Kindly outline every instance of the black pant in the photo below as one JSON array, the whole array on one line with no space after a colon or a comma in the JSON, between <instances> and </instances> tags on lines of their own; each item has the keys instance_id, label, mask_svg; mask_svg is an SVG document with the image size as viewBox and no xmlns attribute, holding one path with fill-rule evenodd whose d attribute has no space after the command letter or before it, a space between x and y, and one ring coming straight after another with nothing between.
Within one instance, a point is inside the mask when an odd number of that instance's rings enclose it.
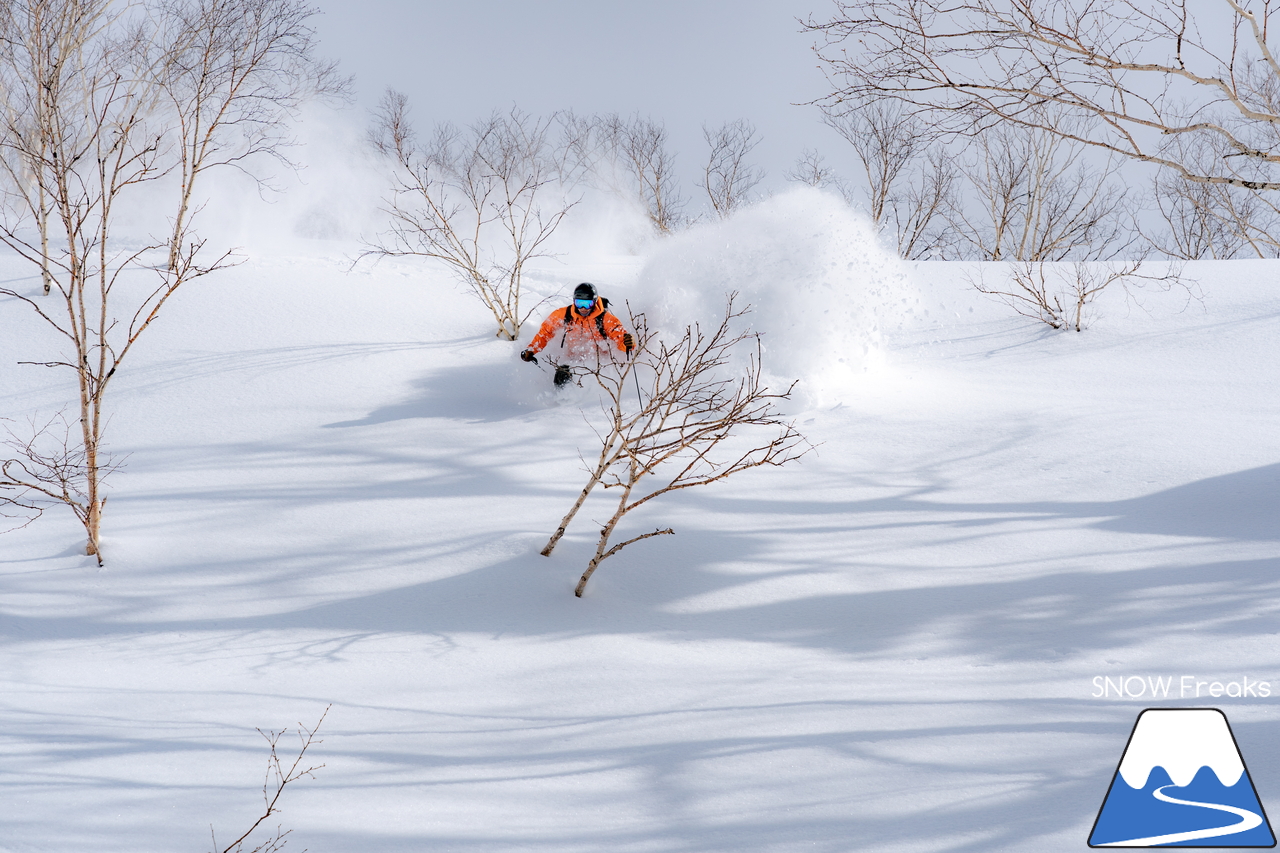
<instances>
[{"instance_id":1,"label":"black pant","mask_svg":"<svg viewBox=\"0 0 1280 853\"><path fill-rule=\"evenodd\" d=\"M562 387L570 381L572 377L572 371L570 366L566 364L561 364L557 366L553 379L555 387Z\"/></svg>"}]
</instances>

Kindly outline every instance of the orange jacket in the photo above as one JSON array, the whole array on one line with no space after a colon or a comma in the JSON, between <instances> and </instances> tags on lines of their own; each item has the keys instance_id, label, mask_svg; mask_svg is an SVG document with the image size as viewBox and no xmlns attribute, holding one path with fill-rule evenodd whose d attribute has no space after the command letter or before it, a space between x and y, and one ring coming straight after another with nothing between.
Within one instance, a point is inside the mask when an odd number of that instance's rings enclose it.
<instances>
[{"instance_id":1,"label":"orange jacket","mask_svg":"<svg viewBox=\"0 0 1280 853\"><path fill-rule=\"evenodd\" d=\"M546 319L528 347L534 353L540 352L551 343L555 337L560 336L559 348L567 356L580 356L592 350L597 343L605 339L612 340L619 350L628 351L624 341L625 329L619 319L606 310L602 299L597 298L591 312L584 317L578 314L572 305L556 310Z\"/></svg>"}]
</instances>

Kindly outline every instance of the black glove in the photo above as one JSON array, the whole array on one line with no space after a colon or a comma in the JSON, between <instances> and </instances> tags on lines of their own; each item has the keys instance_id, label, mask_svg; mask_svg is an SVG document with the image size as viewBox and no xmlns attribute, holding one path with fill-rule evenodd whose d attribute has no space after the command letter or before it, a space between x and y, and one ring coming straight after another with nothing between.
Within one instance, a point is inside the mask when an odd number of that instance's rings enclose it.
<instances>
[{"instance_id":1,"label":"black glove","mask_svg":"<svg viewBox=\"0 0 1280 853\"><path fill-rule=\"evenodd\" d=\"M529 349L526 349L520 353L520 358L526 362L537 363L537 359L533 350Z\"/></svg>"},{"instance_id":2,"label":"black glove","mask_svg":"<svg viewBox=\"0 0 1280 853\"><path fill-rule=\"evenodd\" d=\"M634 339L631 333L624 333L623 338L623 344L627 353L630 353L634 347Z\"/></svg>"}]
</instances>

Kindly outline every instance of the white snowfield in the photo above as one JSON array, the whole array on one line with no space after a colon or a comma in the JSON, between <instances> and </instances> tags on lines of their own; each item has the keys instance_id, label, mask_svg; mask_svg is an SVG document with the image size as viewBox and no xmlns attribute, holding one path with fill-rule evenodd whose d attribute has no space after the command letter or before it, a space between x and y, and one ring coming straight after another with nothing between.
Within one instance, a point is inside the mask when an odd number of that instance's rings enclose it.
<instances>
[{"instance_id":1,"label":"white snowfield","mask_svg":"<svg viewBox=\"0 0 1280 853\"><path fill-rule=\"evenodd\" d=\"M1229 787L1237 784L1245 769L1222 712L1210 709L1184 709L1180 710L1148 710L1141 715L1133 732L1118 770L1129 788L1141 789L1146 786L1151 771L1157 766L1164 767L1175 787L1188 786L1202 767L1211 768L1221 784Z\"/></svg>"},{"instance_id":2,"label":"white snowfield","mask_svg":"<svg viewBox=\"0 0 1280 853\"><path fill-rule=\"evenodd\" d=\"M571 593L611 507L612 490L593 497L550 559L537 554L582 485L596 399L587 388L552 396L549 373L516 358L524 342L497 342L483 308L435 267L406 260L346 269L358 245L348 238L238 239L251 260L180 291L127 361L111 394L110 440L127 465L110 480L103 571L82 555L83 535L64 511L0 539L0 852L195 853L232 840L259 814L266 745L254 730L313 724L332 705L313 758L326 766L286 792L279 824L294 831L289 848L324 853L588 853L694 853L1082 851L1142 701L1091 698L1095 675L1271 680L1271 698L1181 699L1225 708L1264 806L1279 803L1280 551L1280 263L1191 263L1203 294L1107 292L1085 333L1052 332L972 290L977 264L898 264L873 244L866 226L821 195L786 195L725 225L696 228L667 243L565 231L559 257L531 272L530 292L561 306L577 281L594 281L617 307L628 299L667 328L707 317L734 286L758 306L767 369L801 381L792 413L818 449L794 467L759 471L657 501L627 518L622 534L671 525L677 534L640 542L601 565L580 601ZM69 375L16 362L48 359L58 345L16 301L0 299L0 414L19 421L74 399ZM6 254L0 277L35 293L38 275Z\"/></svg>"}]
</instances>

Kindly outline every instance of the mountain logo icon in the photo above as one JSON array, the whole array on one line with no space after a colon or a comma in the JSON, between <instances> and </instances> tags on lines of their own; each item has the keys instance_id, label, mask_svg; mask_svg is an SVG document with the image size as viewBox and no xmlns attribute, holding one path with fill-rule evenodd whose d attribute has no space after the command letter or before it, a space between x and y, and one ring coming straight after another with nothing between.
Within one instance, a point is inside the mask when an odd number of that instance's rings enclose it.
<instances>
[{"instance_id":1,"label":"mountain logo icon","mask_svg":"<svg viewBox=\"0 0 1280 853\"><path fill-rule=\"evenodd\" d=\"M1158 847L1275 848L1276 840L1226 718L1219 709L1187 709L1146 709L1139 715L1089 837L1089 847Z\"/></svg>"}]
</instances>

